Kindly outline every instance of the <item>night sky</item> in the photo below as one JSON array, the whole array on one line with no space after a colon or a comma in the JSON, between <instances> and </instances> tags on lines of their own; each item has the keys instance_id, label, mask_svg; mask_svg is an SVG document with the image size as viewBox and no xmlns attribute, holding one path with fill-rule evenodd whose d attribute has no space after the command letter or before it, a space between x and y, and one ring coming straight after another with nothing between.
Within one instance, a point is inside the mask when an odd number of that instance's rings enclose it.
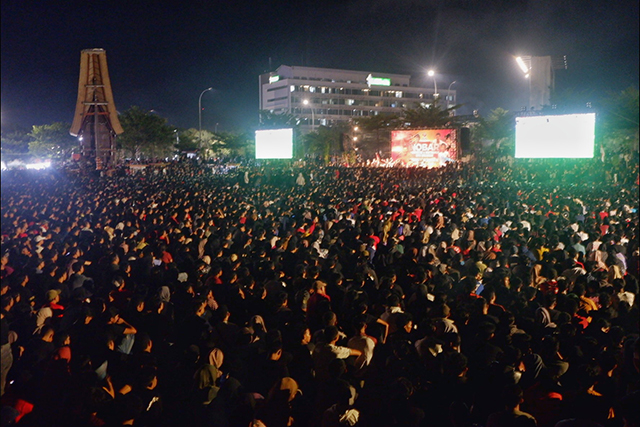
<instances>
[{"instance_id":1,"label":"night sky","mask_svg":"<svg viewBox=\"0 0 640 427\"><path fill-rule=\"evenodd\" d=\"M203 1L46 1L2 0L1 80L2 126L31 126L61 121L71 123L75 109L81 49L105 48L117 110L123 111L134 105L156 112L178 128L198 127L198 95L209 86L216 89L203 95L203 128L237 132L256 123L258 106L258 75L275 69L282 64L405 74L423 76L428 68L437 69L438 88L446 88L453 82L465 114L477 109L482 115L497 107L518 110L527 103L527 84L512 55L568 55L569 70L558 72L557 90L592 91L596 96L638 85L638 0L449 0Z\"/></svg>"}]
</instances>

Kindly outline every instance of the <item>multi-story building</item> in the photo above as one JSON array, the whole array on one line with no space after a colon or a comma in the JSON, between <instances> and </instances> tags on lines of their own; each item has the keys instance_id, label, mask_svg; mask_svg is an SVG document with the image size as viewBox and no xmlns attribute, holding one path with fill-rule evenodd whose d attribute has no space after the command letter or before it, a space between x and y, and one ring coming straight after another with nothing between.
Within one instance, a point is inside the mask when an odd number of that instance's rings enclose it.
<instances>
[{"instance_id":1,"label":"multi-story building","mask_svg":"<svg viewBox=\"0 0 640 427\"><path fill-rule=\"evenodd\" d=\"M416 104L426 106L432 104L437 97L443 106L449 107L456 103L456 91L447 89L436 92L436 83L434 79L434 87L421 87L413 85L411 76L396 74L281 65L276 71L259 75L260 97L260 109L278 113L288 113L300 117L302 131L307 132L320 125L331 126L339 122L347 122L356 118L388 113L400 113L405 108L414 108Z\"/></svg>"}]
</instances>

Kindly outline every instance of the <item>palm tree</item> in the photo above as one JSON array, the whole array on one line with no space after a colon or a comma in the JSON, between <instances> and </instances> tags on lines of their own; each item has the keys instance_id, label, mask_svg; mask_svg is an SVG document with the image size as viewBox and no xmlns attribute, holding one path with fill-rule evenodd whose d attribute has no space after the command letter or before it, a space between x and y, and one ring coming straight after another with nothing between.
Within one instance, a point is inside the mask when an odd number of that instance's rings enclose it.
<instances>
[{"instance_id":1,"label":"palm tree","mask_svg":"<svg viewBox=\"0 0 640 427\"><path fill-rule=\"evenodd\" d=\"M400 119L397 114L380 114L371 116L359 118L354 120L354 124L360 128L360 132L361 138L358 143L359 148L363 150L365 157L371 156L375 153L381 151L386 151L389 149L390 131L397 127ZM384 144L382 140L384 138Z\"/></svg>"},{"instance_id":2,"label":"palm tree","mask_svg":"<svg viewBox=\"0 0 640 427\"><path fill-rule=\"evenodd\" d=\"M331 127L321 126L315 131L307 134L303 136L303 143L306 148L307 154L322 157L325 163L329 163L330 158L333 156L341 155L344 149L343 140L348 130L348 124L344 123Z\"/></svg>"},{"instance_id":3,"label":"palm tree","mask_svg":"<svg viewBox=\"0 0 640 427\"><path fill-rule=\"evenodd\" d=\"M403 127L413 129L436 128L449 128L455 126L455 116L451 113L461 106L457 105L447 108L441 107L437 99L434 103L426 106L423 104L416 104L413 109L403 109Z\"/></svg>"}]
</instances>

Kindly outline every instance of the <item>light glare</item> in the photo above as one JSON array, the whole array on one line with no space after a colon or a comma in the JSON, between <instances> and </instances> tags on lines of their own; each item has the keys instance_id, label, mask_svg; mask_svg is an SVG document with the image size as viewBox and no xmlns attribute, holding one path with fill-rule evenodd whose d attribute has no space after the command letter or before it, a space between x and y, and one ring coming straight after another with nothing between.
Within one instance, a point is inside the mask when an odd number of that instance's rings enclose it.
<instances>
[{"instance_id":1,"label":"light glare","mask_svg":"<svg viewBox=\"0 0 640 427\"><path fill-rule=\"evenodd\" d=\"M524 73L528 75L529 71L529 69L524 62L522 58L523 57L516 57L516 61L518 65L523 72Z\"/></svg>"}]
</instances>

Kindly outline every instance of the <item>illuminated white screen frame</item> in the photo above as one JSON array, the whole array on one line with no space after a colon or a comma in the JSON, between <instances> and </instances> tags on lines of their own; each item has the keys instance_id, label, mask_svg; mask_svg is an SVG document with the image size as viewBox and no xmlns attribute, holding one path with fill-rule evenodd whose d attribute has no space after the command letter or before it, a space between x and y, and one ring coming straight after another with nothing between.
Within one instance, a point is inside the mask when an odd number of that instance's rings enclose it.
<instances>
[{"instance_id":1,"label":"illuminated white screen frame","mask_svg":"<svg viewBox=\"0 0 640 427\"><path fill-rule=\"evenodd\" d=\"M544 116L520 117L516 118L516 137L515 158L593 158L594 154L595 126L595 112L586 114L579 114Z\"/></svg>"},{"instance_id":2,"label":"illuminated white screen frame","mask_svg":"<svg viewBox=\"0 0 640 427\"><path fill-rule=\"evenodd\" d=\"M255 159L293 159L293 129L288 128L286 129L257 130L255 134Z\"/></svg>"}]
</instances>

